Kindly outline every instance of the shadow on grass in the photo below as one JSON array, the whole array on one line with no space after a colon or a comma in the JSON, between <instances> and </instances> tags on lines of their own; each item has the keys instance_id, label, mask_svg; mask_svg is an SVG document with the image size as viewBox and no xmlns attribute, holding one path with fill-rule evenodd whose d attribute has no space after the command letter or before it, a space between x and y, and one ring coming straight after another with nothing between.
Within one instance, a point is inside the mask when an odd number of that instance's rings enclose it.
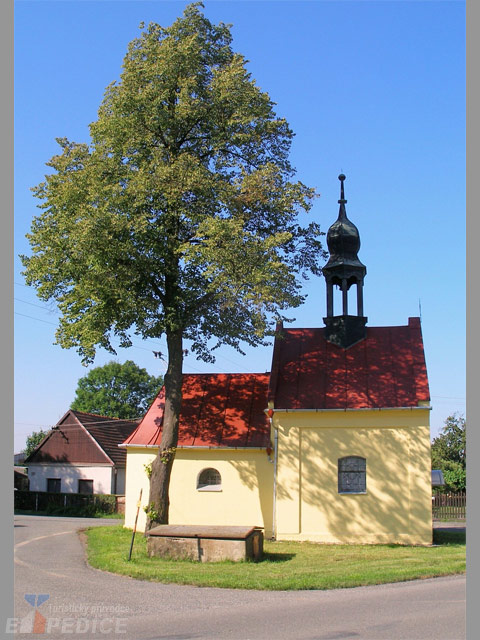
<instances>
[{"instance_id":1,"label":"shadow on grass","mask_svg":"<svg viewBox=\"0 0 480 640\"><path fill-rule=\"evenodd\" d=\"M432 544L435 546L451 545L459 545L466 544L466 532L453 529L449 531L443 530L433 530ZM411 545L392 543L391 544L381 545L391 548L407 547Z\"/></svg>"},{"instance_id":2,"label":"shadow on grass","mask_svg":"<svg viewBox=\"0 0 480 640\"><path fill-rule=\"evenodd\" d=\"M291 560L297 555L294 553L278 553L264 552L262 559L258 562L265 562L263 561L274 562L286 562Z\"/></svg>"}]
</instances>

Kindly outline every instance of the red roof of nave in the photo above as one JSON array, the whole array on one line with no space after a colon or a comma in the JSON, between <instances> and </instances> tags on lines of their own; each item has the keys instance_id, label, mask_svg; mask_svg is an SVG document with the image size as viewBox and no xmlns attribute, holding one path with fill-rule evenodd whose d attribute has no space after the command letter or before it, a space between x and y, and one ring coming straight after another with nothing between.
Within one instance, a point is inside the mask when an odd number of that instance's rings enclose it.
<instances>
[{"instance_id":1,"label":"red roof of nave","mask_svg":"<svg viewBox=\"0 0 480 640\"><path fill-rule=\"evenodd\" d=\"M267 406L267 395L269 379L268 374L183 374L183 397L180 415L178 446L219 447L266 447L270 441L268 419L264 412ZM164 390L163 386L157 397L137 428L123 444L129 445L160 445L164 408Z\"/></svg>"}]
</instances>

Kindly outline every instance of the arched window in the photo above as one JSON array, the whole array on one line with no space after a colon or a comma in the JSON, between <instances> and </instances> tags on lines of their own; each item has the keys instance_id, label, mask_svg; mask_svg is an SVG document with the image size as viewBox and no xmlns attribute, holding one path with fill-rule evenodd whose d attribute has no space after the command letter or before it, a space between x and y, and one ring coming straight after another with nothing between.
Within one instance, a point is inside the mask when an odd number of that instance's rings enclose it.
<instances>
[{"instance_id":1,"label":"arched window","mask_svg":"<svg viewBox=\"0 0 480 640\"><path fill-rule=\"evenodd\" d=\"M202 491L221 491L221 475L216 469L212 468L206 468L201 471L197 478L197 490Z\"/></svg>"},{"instance_id":2,"label":"arched window","mask_svg":"<svg viewBox=\"0 0 480 640\"><path fill-rule=\"evenodd\" d=\"M338 493L366 493L366 459L359 456L348 456L338 460Z\"/></svg>"}]
</instances>

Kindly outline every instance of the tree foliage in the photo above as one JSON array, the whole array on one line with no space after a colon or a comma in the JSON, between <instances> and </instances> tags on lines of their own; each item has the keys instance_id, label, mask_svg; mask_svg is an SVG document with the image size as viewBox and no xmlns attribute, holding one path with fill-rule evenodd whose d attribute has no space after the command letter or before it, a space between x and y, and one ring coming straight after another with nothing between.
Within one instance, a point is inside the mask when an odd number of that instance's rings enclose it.
<instances>
[{"instance_id":1,"label":"tree foliage","mask_svg":"<svg viewBox=\"0 0 480 640\"><path fill-rule=\"evenodd\" d=\"M441 469L445 479L447 490L456 491L466 490L466 422L463 416L457 414L453 414L447 418L439 436L433 440L431 448L432 460L432 469Z\"/></svg>"},{"instance_id":2,"label":"tree foliage","mask_svg":"<svg viewBox=\"0 0 480 640\"><path fill-rule=\"evenodd\" d=\"M40 430L38 431L34 431L31 435L27 436L26 440L26 444L23 452L26 458L31 454L44 438L48 433L48 431Z\"/></svg>"},{"instance_id":3,"label":"tree foliage","mask_svg":"<svg viewBox=\"0 0 480 640\"><path fill-rule=\"evenodd\" d=\"M163 383L163 378L150 375L145 368L141 368L132 361L129 360L122 364L112 361L102 366L94 368L85 376L79 379L75 397L71 405L71 409L107 416L128 419L133 419L143 416L153 401Z\"/></svg>"},{"instance_id":4,"label":"tree foliage","mask_svg":"<svg viewBox=\"0 0 480 640\"><path fill-rule=\"evenodd\" d=\"M173 451L178 437L184 339L191 341L190 350L203 360L214 361L213 349L225 343L241 351L241 344L262 345L288 310L303 303L302 280L310 274L319 275L324 256L318 224L300 225L299 214L309 212L316 192L294 178L294 170L288 159L293 133L285 120L277 116L271 98L257 86L247 69L245 57L233 51L229 25L214 25L201 13L201 2L187 6L182 17L166 28L156 24L140 25L141 35L129 44L120 79L108 86L96 120L90 125L91 145L59 138L60 152L47 163L53 171L33 190L43 212L33 222L30 235L31 255L22 257L26 282L35 287L41 300L55 300L61 313L55 341L65 348L75 347L86 363L92 361L99 346L115 354L113 337L124 347L130 346L132 332L145 338L167 336L168 366L165 378L165 408L161 449ZM173 453L165 464L154 465L151 480L152 513L165 522L169 502L164 490L170 476Z\"/></svg>"}]
</instances>

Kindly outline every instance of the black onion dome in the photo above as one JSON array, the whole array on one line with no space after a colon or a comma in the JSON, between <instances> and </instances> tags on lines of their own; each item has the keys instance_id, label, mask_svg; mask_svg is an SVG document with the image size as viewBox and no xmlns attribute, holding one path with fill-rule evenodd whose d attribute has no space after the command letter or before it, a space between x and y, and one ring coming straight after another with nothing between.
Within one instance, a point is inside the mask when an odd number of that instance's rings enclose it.
<instances>
[{"instance_id":1,"label":"black onion dome","mask_svg":"<svg viewBox=\"0 0 480 640\"><path fill-rule=\"evenodd\" d=\"M338 218L330 227L327 234L327 244L330 257L325 267L329 267L340 263L354 265L363 266L358 258L357 254L360 248L360 236L357 227L347 217L345 206L344 189L343 182L345 179L345 174L340 174L339 179L341 182L341 199L338 201L340 205Z\"/></svg>"},{"instance_id":2,"label":"black onion dome","mask_svg":"<svg viewBox=\"0 0 480 640\"><path fill-rule=\"evenodd\" d=\"M360 239L357 227L345 216L342 218L339 216L338 220L330 226L327 236L327 243L330 255L333 259L334 256L355 259L360 248Z\"/></svg>"}]
</instances>

